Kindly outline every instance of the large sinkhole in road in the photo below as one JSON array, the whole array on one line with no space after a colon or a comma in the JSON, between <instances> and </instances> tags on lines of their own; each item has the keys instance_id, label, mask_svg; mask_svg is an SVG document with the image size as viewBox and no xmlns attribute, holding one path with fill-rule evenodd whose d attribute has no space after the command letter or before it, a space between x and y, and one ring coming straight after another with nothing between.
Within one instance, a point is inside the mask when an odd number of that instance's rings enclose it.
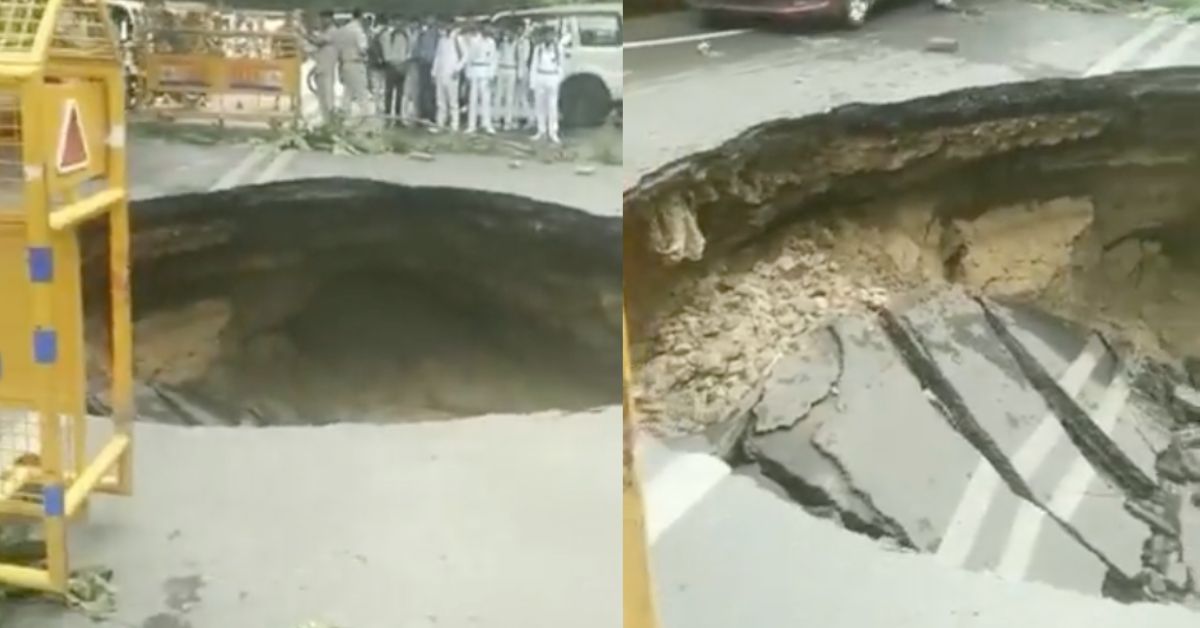
<instances>
[{"instance_id":1,"label":"large sinkhole in road","mask_svg":"<svg viewBox=\"0 0 1200 628\"><path fill-rule=\"evenodd\" d=\"M1188 122L1200 108L1200 70L1178 69L1075 80L1049 80L971 89L891 104L852 105L808 117L764 123L712 150L686 157L649 174L625 194L625 292L633 342L637 401L649 429L665 436L703 432L729 460L769 479L813 512L834 518L845 527L919 551L964 557L955 563L1121 599L1196 600L1196 580L1182 563L1200 571L1200 520L1187 496L1200 477L1194 439L1200 321L1200 126ZM963 536L979 459L1001 477L995 497L1027 508L1021 533L988 534L1018 525L1011 520L987 520L976 536ZM1042 448L1032 436L1044 416L1051 424ZM1068 539L1060 544L1028 531L1046 527ZM1044 561L1074 552L1075 558L1047 567Z\"/></svg>"},{"instance_id":2,"label":"large sinkhole in road","mask_svg":"<svg viewBox=\"0 0 1200 628\"><path fill-rule=\"evenodd\" d=\"M137 202L133 207L133 288L139 409L147 417L171 422L267 425L343 422L395 422L556 409L575 410L615 402L620 392L617 373L620 289L619 219L600 218L574 209L506 195L455 189L410 188L360 180L328 178ZM89 313L103 312L103 293L88 294ZM88 271L101 270L99 249L91 249Z\"/></svg>"}]
</instances>

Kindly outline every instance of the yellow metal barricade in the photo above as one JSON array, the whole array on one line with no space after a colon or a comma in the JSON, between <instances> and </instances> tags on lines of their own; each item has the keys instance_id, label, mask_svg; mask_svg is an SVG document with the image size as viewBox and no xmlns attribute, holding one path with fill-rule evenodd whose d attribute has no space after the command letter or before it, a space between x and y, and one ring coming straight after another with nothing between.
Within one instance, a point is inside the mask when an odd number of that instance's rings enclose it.
<instances>
[{"instance_id":1,"label":"yellow metal barricade","mask_svg":"<svg viewBox=\"0 0 1200 628\"><path fill-rule=\"evenodd\" d=\"M625 628L657 628L658 624L653 593L653 584L650 576L649 555L645 530L644 509L634 454L636 431L635 411L632 401L632 376L627 325L623 311L623 538L623 611Z\"/></svg>"},{"instance_id":2,"label":"yellow metal barricade","mask_svg":"<svg viewBox=\"0 0 1200 628\"><path fill-rule=\"evenodd\" d=\"M142 95L137 105L138 110L156 117L181 121L198 120L277 122L297 118L301 111L301 70L303 59L299 34L291 17L282 13L274 19L220 16L214 12L209 15L191 14L187 15L165 14L152 19L137 45L135 64L142 76Z\"/></svg>"},{"instance_id":3,"label":"yellow metal barricade","mask_svg":"<svg viewBox=\"0 0 1200 628\"><path fill-rule=\"evenodd\" d=\"M67 521L85 512L90 495L97 491L125 494L131 491L132 419L132 353L129 278L129 222L126 190L123 79L116 39L102 0L0 0L0 519L0 525L12 525L15 519L40 520L45 559L37 564L0 564L0 584L64 593L69 571L66 541ZM106 217L109 285L107 374L113 415L108 421L85 416L84 316L79 228Z\"/></svg>"}]
</instances>

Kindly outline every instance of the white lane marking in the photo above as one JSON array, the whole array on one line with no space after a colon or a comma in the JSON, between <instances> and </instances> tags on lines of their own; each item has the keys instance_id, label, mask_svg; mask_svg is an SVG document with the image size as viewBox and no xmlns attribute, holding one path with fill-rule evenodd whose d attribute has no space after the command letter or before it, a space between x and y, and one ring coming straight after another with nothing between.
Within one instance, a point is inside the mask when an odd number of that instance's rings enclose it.
<instances>
[{"instance_id":1,"label":"white lane marking","mask_svg":"<svg viewBox=\"0 0 1200 628\"><path fill-rule=\"evenodd\" d=\"M1003 577L1018 580L1023 579L1028 572L1046 515L1044 511L1027 502L1022 501L996 572ZM1088 487L1096 476L1095 468L1076 450L1071 467L1052 492L1047 505L1048 509L1060 518L1069 522L1085 498ZM1118 374L1104 395L1092 421L1107 435L1111 434L1130 394L1129 386L1124 377Z\"/></svg>"},{"instance_id":2,"label":"white lane marking","mask_svg":"<svg viewBox=\"0 0 1200 628\"><path fill-rule=\"evenodd\" d=\"M282 171L296 156L299 151L293 150L285 150L279 152L275 157L259 174L254 180L254 184L262 184L274 181Z\"/></svg>"},{"instance_id":3,"label":"white lane marking","mask_svg":"<svg viewBox=\"0 0 1200 628\"><path fill-rule=\"evenodd\" d=\"M1200 35L1200 26L1188 25L1139 67L1143 69L1166 67L1176 64L1186 53L1187 49Z\"/></svg>"},{"instance_id":4,"label":"white lane marking","mask_svg":"<svg viewBox=\"0 0 1200 628\"><path fill-rule=\"evenodd\" d=\"M988 510L1003 481L988 461L981 456L964 489L936 553L936 558L945 564L959 567L964 565L977 540ZM1071 397L1075 397L1082 389L1107 349L1098 336L1092 335L1081 352L1058 380L1059 387ZM1048 451L1055 444L1053 428L1059 424L1052 413L1043 417L1035 431L1022 445L1015 457L1031 457L1032 453L1022 453L1032 449Z\"/></svg>"},{"instance_id":5,"label":"white lane marking","mask_svg":"<svg viewBox=\"0 0 1200 628\"><path fill-rule=\"evenodd\" d=\"M671 453L673 459L643 485L643 497L646 508L646 525L649 542L652 546L662 533L675 523L721 481L730 475L731 469L724 461L712 455L695 453Z\"/></svg>"},{"instance_id":6,"label":"white lane marking","mask_svg":"<svg viewBox=\"0 0 1200 628\"><path fill-rule=\"evenodd\" d=\"M1084 76L1089 77L1113 72L1121 68L1153 41L1175 23L1163 16L1152 21L1146 28L1134 35L1107 55L1103 57L1085 71Z\"/></svg>"},{"instance_id":7,"label":"white lane marking","mask_svg":"<svg viewBox=\"0 0 1200 628\"><path fill-rule=\"evenodd\" d=\"M652 40L647 40L631 42L627 42L622 45L624 50L654 47L707 40L719 39L739 35L750 32L750 29L737 29L735 30L720 31Z\"/></svg>"},{"instance_id":8,"label":"white lane marking","mask_svg":"<svg viewBox=\"0 0 1200 628\"><path fill-rule=\"evenodd\" d=\"M239 162L212 185L209 190L210 192L228 189L235 186L258 162L269 154L273 150L262 146L257 146Z\"/></svg>"}]
</instances>

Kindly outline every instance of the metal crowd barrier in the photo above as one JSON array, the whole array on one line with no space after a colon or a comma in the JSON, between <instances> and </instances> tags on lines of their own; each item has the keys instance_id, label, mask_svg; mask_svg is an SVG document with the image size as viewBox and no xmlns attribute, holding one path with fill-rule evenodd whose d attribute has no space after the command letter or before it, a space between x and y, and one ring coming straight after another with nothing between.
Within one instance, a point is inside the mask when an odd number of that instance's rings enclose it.
<instances>
[{"instance_id":1,"label":"metal crowd barrier","mask_svg":"<svg viewBox=\"0 0 1200 628\"><path fill-rule=\"evenodd\" d=\"M40 531L26 540L40 549L21 561L0 562L0 584L65 594L70 570L67 546L67 522L83 516L94 492L130 493L133 433L132 354L129 274L129 220L126 189L123 76L107 11L101 0L0 0L0 363L0 531L23 530L40 522ZM112 417L87 417L83 294L79 231L86 223L107 222L108 288L106 376Z\"/></svg>"},{"instance_id":2,"label":"metal crowd barrier","mask_svg":"<svg viewBox=\"0 0 1200 628\"><path fill-rule=\"evenodd\" d=\"M189 120L229 120L278 122L299 117L302 84L301 70L303 56L298 33L285 28L274 32L179 28L154 28L146 31L135 49L135 65L141 75L140 96L134 106L136 111L162 119Z\"/></svg>"}]
</instances>

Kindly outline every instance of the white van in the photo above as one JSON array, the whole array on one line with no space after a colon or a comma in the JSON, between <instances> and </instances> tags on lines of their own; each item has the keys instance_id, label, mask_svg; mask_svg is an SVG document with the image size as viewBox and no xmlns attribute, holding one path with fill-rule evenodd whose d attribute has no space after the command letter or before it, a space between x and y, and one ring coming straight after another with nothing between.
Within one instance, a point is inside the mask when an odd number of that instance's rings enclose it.
<instances>
[{"instance_id":1,"label":"white van","mask_svg":"<svg viewBox=\"0 0 1200 628\"><path fill-rule=\"evenodd\" d=\"M560 5L551 7L500 12L492 17L492 22L502 24L527 20L535 25L550 25L564 36L567 42L567 67L560 93L560 110L565 126L595 126L603 124L613 109L621 107L623 96L623 3L603 3Z\"/></svg>"}]
</instances>

